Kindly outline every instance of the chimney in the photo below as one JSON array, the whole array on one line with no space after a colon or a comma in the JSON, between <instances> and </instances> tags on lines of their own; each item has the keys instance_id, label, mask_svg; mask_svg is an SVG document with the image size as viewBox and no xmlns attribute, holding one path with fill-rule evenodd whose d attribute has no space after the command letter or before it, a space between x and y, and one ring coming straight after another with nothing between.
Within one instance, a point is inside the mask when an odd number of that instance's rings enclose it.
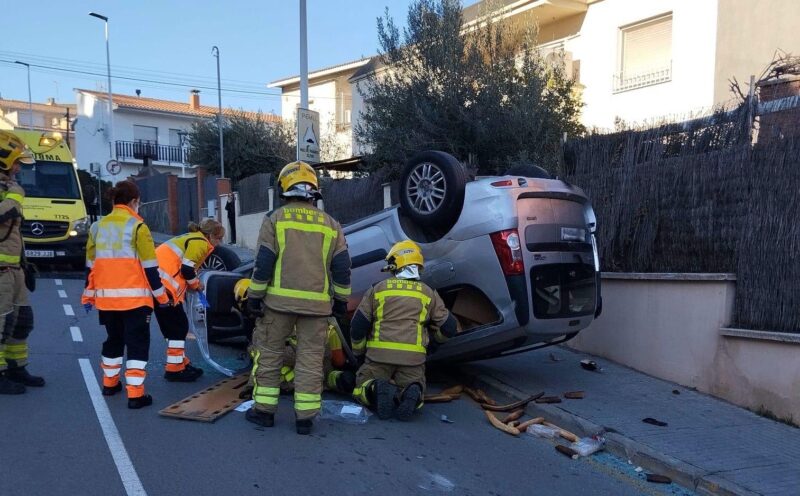
<instances>
[{"instance_id":1,"label":"chimney","mask_svg":"<svg viewBox=\"0 0 800 496\"><path fill-rule=\"evenodd\" d=\"M189 102L190 106L191 109L195 110L199 109L200 105L200 99L199 95L200 91L196 89L192 89L190 92L190 98Z\"/></svg>"},{"instance_id":2,"label":"chimney","mask_svg":"<svg viewBox=\"0 0 800 496\"><path fill-rule=\"evenodd\" d=\"M50 96L47 100L47 105L55 105L55 99L51 97Z\"/></svg>"}]
</instances>

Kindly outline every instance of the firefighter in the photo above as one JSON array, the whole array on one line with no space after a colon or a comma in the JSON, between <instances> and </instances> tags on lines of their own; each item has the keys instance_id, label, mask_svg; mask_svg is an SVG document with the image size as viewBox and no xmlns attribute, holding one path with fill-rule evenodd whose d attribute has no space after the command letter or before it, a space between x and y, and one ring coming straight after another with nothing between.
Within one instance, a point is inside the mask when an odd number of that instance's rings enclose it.
<instances>
[{"instance_id":1,"label":"firefighter","mask_svg":"<svg viewBox=\"0 0 800 496\"><path fill-rule=\"evenodd\" d=\"M323 362L324 389L335 392L348 395L352 394L355 384L355 374L350 370L346 370L347 360L341 338L335 328L329 324L327 329ZM288 394L294 392L294 385L297 339L294 333L286 340L280 373L281 377L281 394ZM251 279L240 279L234 287L234 295L237 308L242 309L245 303L248 289L251 283ZM248 386L250 391L244 390L242 394L248 393L243 398L252 396L252 376ZM251 357L255 354L251 344Z\"/></svg>"},{"instance_id":2,"label":"firefighter","mask_svg":"<svg viewBox=\"0 0 800 496\"><path fill-rule=\"evenodd\" d=\"M25 276L21 264L23 260L24 245L20 229L23 218L22 204L25 194L24 190L14 179L21 166L35 163L32 153L15 134L7 131L0 131L0 324L2 337L0 341L0 394L23 394L27 387L42 387L45 383L44 378L29 374L26 369L28 358L28 350L27 339L33 327L33 312L28 300L28 290L25 285Z\"/></svg>"},{"instance_id":3,"label":"firefighter","mask_svg":"<svg viewBox=\"0 0 800 496\"><path fill-rule=\"evenodd\" d=\"M112 187L108 193L113 205L112 212L92 225L87 243L87 279L82 302L89 311L93 305L99 310L99 322L106 327L108 337L102 347L103 395L111 396L121 391L120 374L123 362L123 356L127 354L125 378L129 409L137 409L151 405L153 400L144 387L150 340L150 322L154 298L159 305L169 304L169 298L160 278L153 240L149 229L138 214L140 199L139 189L133 181L125 180Z\"/></svg>"},{"instance_id":4,"label":"firefighter","mask_svg":"<svg viewBox=\"0 0 800 496\"><path fill-rule=\"evenodd\" d=\"M183 306L187 289L202 292L203 288L196 271L224 238L225 230L221 223L209 217L198 224L193 222L189 224L189 233L172 238L158 247L156 252L161 280L172 303L155 306L154 312L163 336L167 341L167 353L164 377L169 382L193 382L203 374L203 370L191 365L184 351L186 338L189 328L189 322Z\"/></svg>"},{"instance_id":5,"label":"firefighter","mask_svg":"<svg viewBox=\"0 0 800 496\"><path fill-rule=\"evenodd\" d=\"M375 409L380 419L388 419L394 414L400 420L408 420L415 411L422 407L425 388L425 362L430 330L436 343L442 343L457 333L457 325L438 293L419 280L425 264L419 246L410 239L394 244L386 258L387 265L382 270L392 272L391 277L376 284L365 293L353 317L350 330L354 354L366 357L356 376L356 386L353 395L360 402Z\"/></svg>"},{"instance_id":6,"label":"firefighter","mask_svg":"<svg viewBox=\"0 0 800 496\"><path fill-rule=\"evenodd\" d=\"M293 162L283 168L278 177L282 197L287 203L266 216L260 230L255 265L246 305L249 314L257 318L253 336L254 350L254 407L247 412L246 420L270 428L274 423L274 414L277 409L286 339L295 331L297 339L294 400L297 434L310 434L314 418L320 410L323 379L323 361L328 315L342 316L346 313L350 287L350 260L344 235L338 222L314 206L314 201L321 198L317 176L312 167L303 162Z\"/></svg>"}]
</instances>

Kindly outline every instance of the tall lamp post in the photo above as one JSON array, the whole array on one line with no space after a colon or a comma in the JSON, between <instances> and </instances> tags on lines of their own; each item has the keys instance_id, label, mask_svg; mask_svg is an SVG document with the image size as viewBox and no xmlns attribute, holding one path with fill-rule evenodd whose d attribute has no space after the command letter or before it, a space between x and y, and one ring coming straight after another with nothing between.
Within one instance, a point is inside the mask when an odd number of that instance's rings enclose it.
<instances>
[{"instance_id":1,"label":"tall lamp post","mask_svg":"<svg viewBox=\"0 0 800 496\"><path fill-rule=\"evenodd\" d=\"M30 64L20 61L15 61L15 63L25 66L27 69L27 82L28 86L29 106L29 129L33 130L33 121L32 102L31 89L30 68Z\"/></svg>"},{"instance_id":2,"label":"tall lamp post","mask_svg":"<svg viewBox=\"0 0 800 496\"><path fill-rule=\"evenodd\" d=\"M221 95L220 63L220 55L218 46L212 46L212 55L216 58L218 91L218 114L217 118L218 122L219 144L219 150L220 172L221 178L225 178L224 161L223 136L222 110Z\"/></svg>"},{"instance_id":3,"label":"tall lamp post","mask_svg":"<svg viewBox=\"0 0 800 496\"><path fill-rule=\"evenodd\" d=\"M108 98L109 102L108 111L109 109L109 127L108 131L109 149L109 160L115 159L115 154L113 138L113 132L114 128L113 119L113 99L111 81L111 77L110 58L108 17L95 12L90 12L89 15L104 21L104 26L106 49ZM101 195L102 165L98 172L98 195ZM102 215L102 203L99 204L99 214Z\"/></svg>"}]
</instances>

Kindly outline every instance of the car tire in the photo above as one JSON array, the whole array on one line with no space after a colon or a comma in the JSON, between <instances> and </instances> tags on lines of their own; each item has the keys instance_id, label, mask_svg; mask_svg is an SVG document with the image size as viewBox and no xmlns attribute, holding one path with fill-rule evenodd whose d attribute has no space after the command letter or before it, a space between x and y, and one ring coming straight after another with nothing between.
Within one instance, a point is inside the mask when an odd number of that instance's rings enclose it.
<instances>
[{"instance_id":1,"label":"car tire","mask_svg":"<svg viewBox=\"0 0 800 496\"><path fill-rule=\"evenodd\" d=\"M237 254L230 249L223 246L217 246L214 250L206 259L202 265L201 268L205 270L209 270L232 271L241 265L241 260Z\"/></svg>"},{"instance_id":2,"label":"car tire","mask_svg":"<svg viewBox=\"0 0 800 496\"><path fill-rule=\"evenodd\" d=\"M400 202L403 213L418 224L442 227L451 225L459 216L463 206L465 186L468 180L467 171L455 157L440 151L426 151L418 154L408 161L402 173L400 184Z\"/></svg>"}]
</instances>

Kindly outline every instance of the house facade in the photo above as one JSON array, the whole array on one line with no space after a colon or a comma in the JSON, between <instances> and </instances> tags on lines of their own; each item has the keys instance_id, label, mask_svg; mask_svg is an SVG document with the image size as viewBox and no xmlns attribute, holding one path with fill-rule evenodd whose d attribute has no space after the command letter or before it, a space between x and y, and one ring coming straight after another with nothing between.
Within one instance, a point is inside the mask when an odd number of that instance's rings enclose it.
<instances>
[{"instance_id":1,"label":"house facade","mask_svg":"<svg viewBox=\"0 0 800 496\"><path fill-rule=\"evenodd\" d=\"M319 113L320 127L321 161L326 162L350 158L353 154L352 119L353 101L355 97L352 93L355 89L349 80L358 71L370 62L369 57L310 72L308 96L309 100L309 109ZM281 89L281 111L284 121L295 121L297 109L300 103L300 80L299 75L271 82L268 87Z\"/></svg>"},{"instance_id":2,"label":"house facade","mask_svg":"<svg viewBox=\"0 0 800 496\"><path fill-rule=\"evenodd\" d=\"M54 132L59 132L68 143L71 151L75 153L76 149L74 136L69 126L76 116L76 106L72 104L57 103L54 98L49 98L46 103L31 103L24 101L16 100L0 99L0 129L11 130L19 129L26 130L30 129L39 131Z\"/></svg>"},{"instance_id":3,"label":"house facade","mask_svg":"<svg viewBox=\"0 0 800 496\"><path fill-rule=\"evenodd\" d=\"M118 94L113 94L113 132L109 134L107 130L109 126L108 94L96 91L76 89L76 98L78 117L74 127L76 138L79 144L77 159L80 168L94 172L101 170L102 179L116 182L140 173L146 164L158 172L175 174L182 177L194 177L195 166L189 163L186 137L194 122L216 118L218 107L201 105L199 91L193 90L186 102L181 102ZM113 175L106 170L105 166L110 159L116 159L120 165L119 174ZM267 120L278 122L281 117L266 113ZM225 108L223 114L234 113L235 109Z\"/></svg>"}]
</instances>

